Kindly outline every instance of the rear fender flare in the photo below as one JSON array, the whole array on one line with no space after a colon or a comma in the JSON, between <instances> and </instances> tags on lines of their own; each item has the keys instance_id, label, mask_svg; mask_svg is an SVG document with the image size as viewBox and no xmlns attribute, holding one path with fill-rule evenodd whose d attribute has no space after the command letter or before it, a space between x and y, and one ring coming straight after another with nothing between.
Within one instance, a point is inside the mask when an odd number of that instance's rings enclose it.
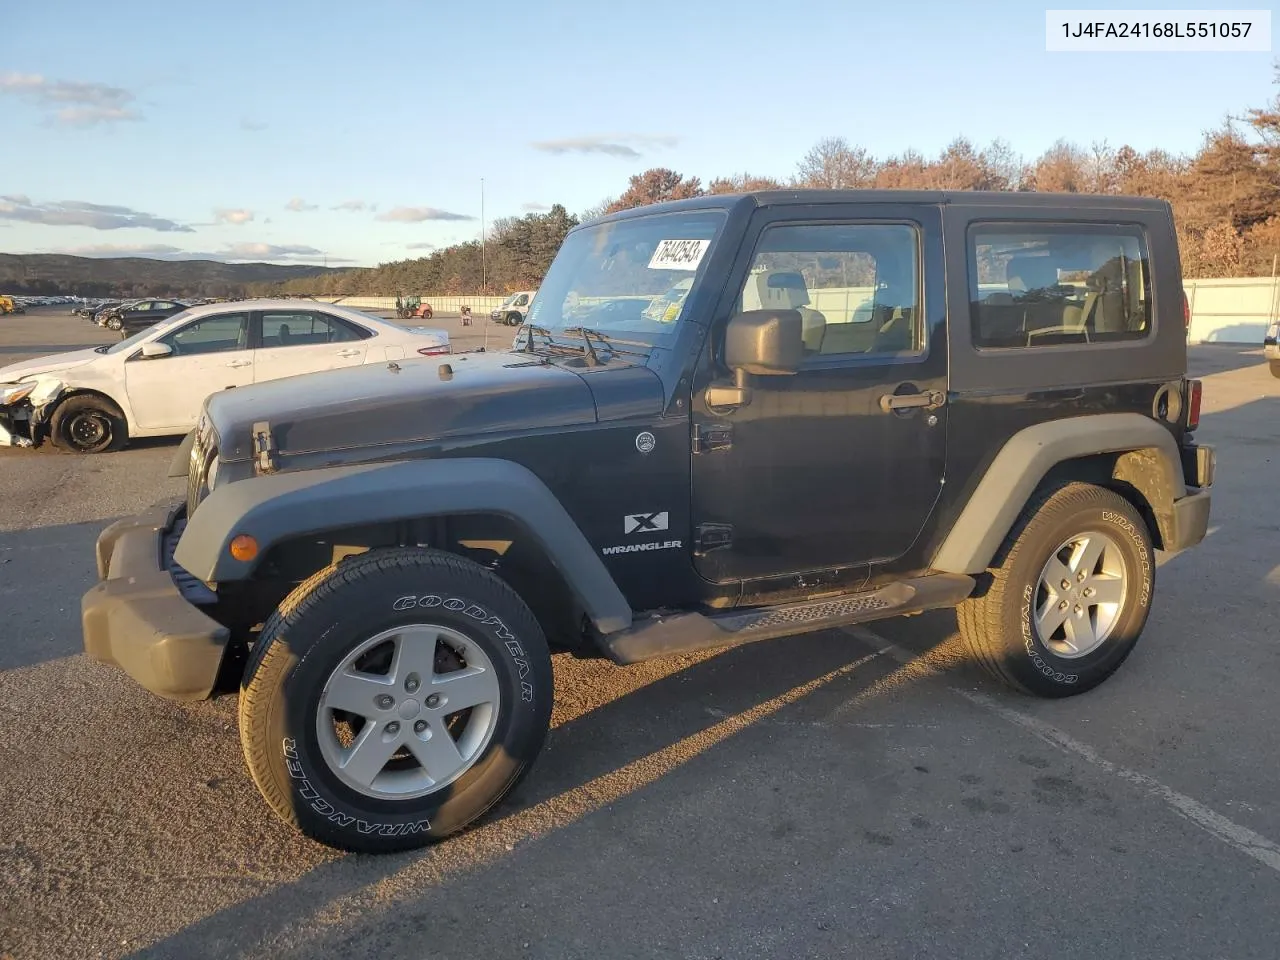
<instances>
[{"instance_id":1,"label":"rear fender flare","mask_svg":"<svg viewBox=\"0 0 1280 960\"><path fill-rule=\"evenodd\" d=\"M1160 538L1167 543L1176 540L1172 503L1186 495L1179 451L1172 433L1158 422L1134 412L1082 416L1039 424L1016 433L997 454L935 555L931 567L940 572L975 575L986 570L1030 498L1052 468L1066 461L1099 454L1119 454L1111 478L1133 485L1150 504L1155 515Z\"/></svg>"},{"instance_id":2,"label":"rear fender flare","mask_svg":"<svg viewBox=\"0 0 1280 960\"><path fill-rule=\"evenodd\" d=\"M632 619L631 608L589 541L550 490L527 468L503 459L459 458L351 465L261 476L219 486L195 509L177 546L174 561L208 584L251 579L256 562L274 545L293 538L348 526L468 513L492 513L511 518L537 542L564 579L599 633L608 634L628 627ZM228 551L231 540L244 533L257 539L259 556L249 563L236 560Z\"/></svg>"}]
</instances>

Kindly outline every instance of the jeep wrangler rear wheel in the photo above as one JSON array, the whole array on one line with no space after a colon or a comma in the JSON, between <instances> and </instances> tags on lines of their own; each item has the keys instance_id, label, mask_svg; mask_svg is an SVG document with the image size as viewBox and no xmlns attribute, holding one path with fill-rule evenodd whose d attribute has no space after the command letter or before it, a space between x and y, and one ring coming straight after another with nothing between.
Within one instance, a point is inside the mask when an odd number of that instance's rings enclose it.
<instances>
[{"instance_id":1,"label":"jeep wrangler rear wheel","mask_svg":"<svg viewBox=\"0 0 1280 960\"><path fill-rule=\"evenodd\" d=\"M263 796L279 816L320 842L346 850L383 852L423 846L459 831L501 801L529 768L545 740L553 699L549 653L541 628L519 596L498 577L472 561L436 551L414 548L374 551L346 560L299 585L267 623L245 671L240 702L241 739L248 767Z\"/></svg>"},{"instance_id":2,"label":"jeep wrangler rear wheel","mask_svg":"<svg viewBox=\"0 0 1280 960\"><path fill-rule=\"evenodd\" d=\"M1090 484L1072 483L1044 495L1027 507L994 560L984 589L957 609L960 632L972 656L994 676L1021 692L1047 697L1063 697L1082 693L1100 684L1122 664L1135 645L1147 619L1154 585L1154 564L1150 533L1140 513L1118 493Z\"/></svg>"}]
</instances>

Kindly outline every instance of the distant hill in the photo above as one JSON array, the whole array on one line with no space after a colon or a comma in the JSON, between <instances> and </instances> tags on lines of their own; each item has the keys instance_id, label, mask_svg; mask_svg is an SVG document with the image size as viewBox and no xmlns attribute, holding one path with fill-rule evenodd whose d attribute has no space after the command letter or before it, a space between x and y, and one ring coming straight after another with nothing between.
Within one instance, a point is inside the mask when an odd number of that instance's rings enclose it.
<instances>
[{"instance_id":1,"label":"distant hill","mask_svg":"<svg viewBox=\"0 0 1280 960\"><path fill-rule=\"evenodd\" d=\"M279 265L263 263L228 263L204 260L161 260L142 258L89 258L55 254L0 254L0 293L38 295L71 294L83 296L243 296L249 284L271 283L343 273L350 268L328 268L310 265Z\"/></svg>"}]
</instances>

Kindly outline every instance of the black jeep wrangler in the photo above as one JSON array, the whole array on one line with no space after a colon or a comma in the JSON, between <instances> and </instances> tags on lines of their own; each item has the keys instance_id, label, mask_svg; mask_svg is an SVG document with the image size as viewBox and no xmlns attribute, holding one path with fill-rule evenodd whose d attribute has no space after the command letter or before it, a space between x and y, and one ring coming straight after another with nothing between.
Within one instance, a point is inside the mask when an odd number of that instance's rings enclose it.
<instances>
[{"instance_id":1,"label":"black jeep wrangler","mask_svg":"<svg viewBox=\"0 0 1280 960\"><path fill-rule=\"evenodd\" d=\"M1015 690L1053 698L1085 692L1113 673L1134 647L1152 605L1156 549L1178 552L1206 533L1215 454L1195 441L1201 385L1188 379L1180 262L1169 205L1149 199L1025 194L788 191L702 198L628 211L577 228L565 239L511 350L328 371L215 394L174 462L189 480L186 500L110 526L96 545L100 581L82 600L85 647L162 696L191 700L238 687L243 753L262 795L280 816L324 844L383 852L428 843L463 828L497 803L535 761L553 709L550 649L602 654L621 664L951 606L973 657Z\"/></svg>"}]
</instances>

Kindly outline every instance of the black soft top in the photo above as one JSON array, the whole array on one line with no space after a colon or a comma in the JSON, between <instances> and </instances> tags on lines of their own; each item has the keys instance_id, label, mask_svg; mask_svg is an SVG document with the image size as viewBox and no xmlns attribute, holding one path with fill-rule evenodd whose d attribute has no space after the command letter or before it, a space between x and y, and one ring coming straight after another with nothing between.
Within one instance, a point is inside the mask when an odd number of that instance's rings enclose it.
<instances>
[{"instance_id":1,"label":"black soft top","mask_svg":"<svg viewBox=\"0 0 1280 960\"><path fill-rule=\"evenodd\" d=\"M816 206L838 204L931 204L976 207L1116 211L1142 210L1169 214L1171 209L1167 201L1157 198L1101 194L999 191L897 190L850 189L843 190L808 189L786 189L733 194L711 195L639 207L607 215L590 223L600 223L660 213L713 209L726 210L741 207L760 207L793 205Z\"/></svg>"}]
</instances>

